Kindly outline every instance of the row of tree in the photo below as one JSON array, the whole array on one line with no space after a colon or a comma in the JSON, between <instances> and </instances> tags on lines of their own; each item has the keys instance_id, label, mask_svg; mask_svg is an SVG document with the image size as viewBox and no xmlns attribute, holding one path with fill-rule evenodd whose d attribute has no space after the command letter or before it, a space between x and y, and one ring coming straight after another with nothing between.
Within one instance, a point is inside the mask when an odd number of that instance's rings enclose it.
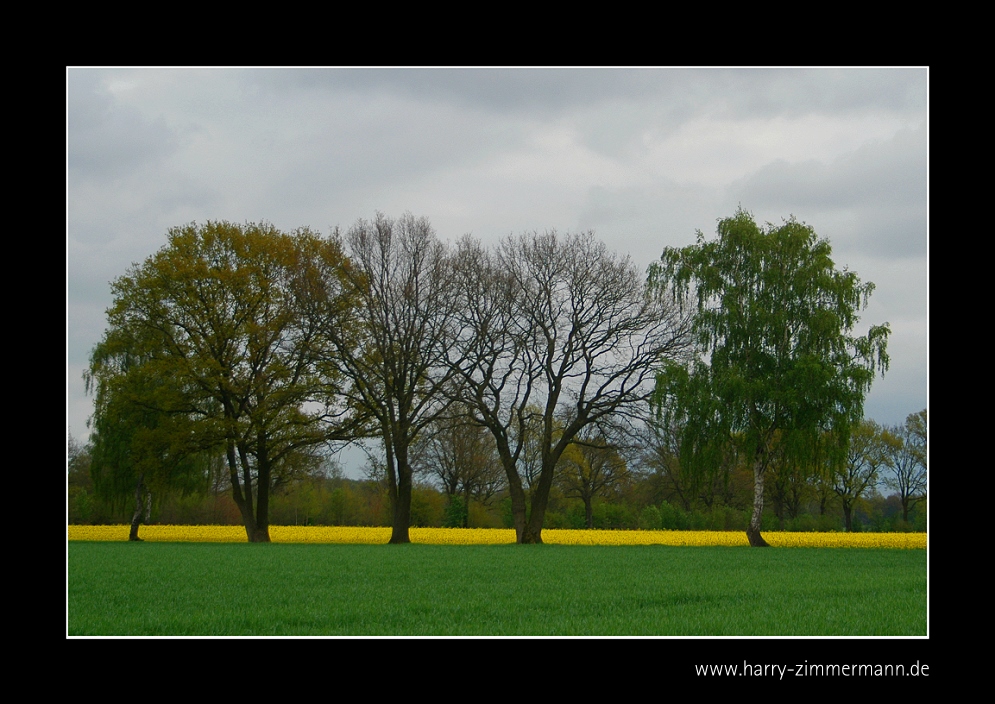
<instances>
[{"instance_id":1,"label":"row of tree","mask_svg":"<svg viewBox=\"0 0 995 704\"><path fill-rule=\"evenodd\" d=\"M543 528L687 529L746 530L752 499L751 468L746 457L733 458L708 477L696 477L681 471L680 461L666 447L650 438L629 447L573 445L565 452L556 472ZM869 438L856 443L846 465L799 468L774 465L766 485L764 530L925 530L925 437L921 435L925 411L910 415L904 425L888 429L869 421L852 435ZM414 450L415 482L412 492L411 521L415 526L512 527L510 503L500 462L488 434L465 424L419 439ZM366 479L348 479L330 457L280 486L271 496L270 514L273 523L299 525L390 525L386 478L381 461L369 461L365 468ZM242 522L227 485L223 459L205 467L200 484L187 490L156 494L151 517L156 523L237 524ZM131 518L125 507L94 494L89 469L90 451L70 438L69 513L71 523L120 523ZM530 490L529 473L526 462L522 471L527 494Z\"/></svg>"},{"instance_id":2,"label":"row of tree","mask_svg":"<svg viewBox=\"0 0 995 704\"><path fill-rule=\"evenodd\" d=\"M91 433L94 486L135 492L134 537L147 492L181 485L219 455L250 541L268 541L270 494L319 462L324 445L376 437L392 516L392 542L408 542L415 471L434 472L449 495L480 496L505 491L519 543L539 542L554 480L567 466L582 467L565 491L584 502L590 525L593 498L625 465L615 449L647 427L663 429L684 472L697 477L715 474L724 457L748 447L755 483L751 544L765 545L759 531L766 477L772 467L843 461L875 369L885 369L887 326L873 327L865 338L850 333L872 287L833 267L828 244L796 220L763 230L743 211L719 224L719 241L666 252L646 282L629 260L611 253L590 234L533 233L508 237L491 250L467 235L452 247L440 241L425 218L377 216L324 239L305 229L288 234L266 225L209 222L171 230L166 247L114 282L108 332L93 352L86 380L96 399ZM493 451L504 477L479 461L455 476L455 451L468 455Z\"/></svg>"},{"instance_id":3,"label":"row of tree","mask_svg":"<svg viewBox=\"0 0 995 704\"><path fill-rule=\"evenodd\" d=\"M554 484L560 511L564 500L574 500L582 504L585 528L594 527L594 503L632 503L637 513L645 507L667 502L688 512L722 506L740 510L746 507L745 479L752 474L752 452L743 433L734 437L725 456L709 466L708 472L690 471L681 463L680 451L675 445L682 433L649 422L637 436L610 440L598 432L583 432L565 451L555 469ZM828 456L804 465L783 454L771 461L765 488L765 506L771 506L781 528L807 511L823 516L831 509L840 511L846 531L853 530L853 509L880 489L891 493L900 509L902 525L910 525L910 512L926 499L926 409L908 416L903 426L885 427L866 419L851 432L848 450L843 461L830 461ZM471 500L486 506L508 494L494 444L480 428L464 423L447 425L419 440L414 447L416 474L443 491L449 504L458 503L465 521ZM535 449L522 455L519 466L527 495L538 480L538 458ZM632 500L635 485L642 485L643 499Z\"/></svg>"}]
</instances>

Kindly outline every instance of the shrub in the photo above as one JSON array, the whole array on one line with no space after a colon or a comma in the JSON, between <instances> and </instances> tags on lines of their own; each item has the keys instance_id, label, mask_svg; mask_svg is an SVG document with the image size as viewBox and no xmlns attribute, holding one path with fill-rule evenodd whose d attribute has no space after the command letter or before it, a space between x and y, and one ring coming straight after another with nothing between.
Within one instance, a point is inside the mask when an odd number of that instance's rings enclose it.
<instances>
[{"instance_id":1,"label":"shrub","mask_svg":"<svg viewBox=\"0 0 995 704\"><path fill-rule=\"evenodd\" d=\"M710 516L706 513L699 509L693 509L688 515L688 530L705 530L709 529L710 523Z\"/></svg>"},{"instance_id":2,"label":"shrub","mask_svg":"<svg viewBox=\"0 0 995 704\"><path fill-rule=\"evenodd\" d=\"M543 525L544 529L571 529L579 527L574 525L574 521L571 517L560 512L552 511L547 511L544 516L544 521ZM583 527L583 512L581 515L581 527Z\"/></svg>"},{"instance_id":3,"label":"shrub","mask_svg":"<svg viewBox=\"0 0 995 704\"><path fill-rule=\"evenodd\" d=\"M446 505L443 517L443 527L452 528L464 527L464 519L467 513L462 499L456 495L452 495L449 500L448 504Z\"/></svg>"},{"instance_id":4,"label":"shrub","mask_svg":"<svg viewBox=\"0 0 995 704\"><path fill-rule=\"evenodd\" d=\"M639 517L638 527L643 530L660 530L662 522L660 509L655 506L651 505L644 508Z\"/></svg>"},{"instance_id":5,"label":"shrub","mask_svg":"<svg viewBox=\"0 0 995 704\"><path fill-rule=\"evenodd\" d=\"M414 527L437 527L441 526L444 511L443 496L433 489L422 487L414 487L412 491L410 515L410 525Z\"/></svg>"},{"instance_id":6,"label":"shrub","mask_svg":"<svg viewBox=\"0 0 995 704\"><path fill-rule=\"evenodd\" d=\"M633 511L628 507L623 504L595 504L593 514L594 527L600 529L616 530L633 529L637 527L637 520Z\"/></svg>"},{"instance_id":7,"label":"shrub","mask_svg":"<svg viewBox=\"0 0 995 704\"><path fill-rule=\"evenodd\" d=\"M667 530L683 530L687 529L687 517L684 511L679 507L673 505L666 501L660 505L661 523L661 528Z\"/></svg>"}]
</instances>

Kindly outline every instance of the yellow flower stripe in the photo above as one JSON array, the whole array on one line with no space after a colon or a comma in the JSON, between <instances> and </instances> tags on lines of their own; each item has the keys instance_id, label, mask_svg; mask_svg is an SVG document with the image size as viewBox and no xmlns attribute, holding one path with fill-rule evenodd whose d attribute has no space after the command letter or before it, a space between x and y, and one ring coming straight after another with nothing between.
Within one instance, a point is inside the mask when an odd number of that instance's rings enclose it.
<instances>
[{"instance_id":1,"label":"yellow flower stripe","mask_svg":"<svg viewBox=\"0 0 995 704\"><path fill-rule=\"evenodd\" d=\"M748 546L745 533L738 531L649 531L567 530L545 529L542 534L544 542L551 544L580 545ZM926 549L927 533L768 532L763 535L773 547L845 547ZM390 539L391 529L387 527L324 527L270 526L271 541L278 543L384 544ZM245 530L240 526L179 526L151 525L140 527L140 536L147 542L247 542ZM474 529L410 528L410 536L412 543L466 545L509 544L515 543L515 532L510 529ZM127 541L129 526L85 526L69 525L68 540L91 541Z\"/></svg>"}]
</instances>

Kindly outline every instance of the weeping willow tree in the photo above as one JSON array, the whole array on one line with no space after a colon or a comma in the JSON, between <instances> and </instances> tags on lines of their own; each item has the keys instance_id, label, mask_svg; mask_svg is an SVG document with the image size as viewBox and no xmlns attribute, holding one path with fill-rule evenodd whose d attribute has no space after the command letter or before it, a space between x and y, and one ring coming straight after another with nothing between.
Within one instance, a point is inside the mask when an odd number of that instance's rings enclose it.
<instances>
[{"instance_id":1,"label":"weeping willow tree","mask_svg":"<svg viewBox=\"0 0 995 704\"><path fill-rule=\"evenodd\" d=\"M184 493L206 490L207 472L205 471L203 437L195 435L189 414L180 411L168 412L164 408L180 408L181 391L172 380L156 376L143 363L140 347L111 333L94 349L85 378L88 391L95 395L94 415L88 420L91 433L91 454L90 471L95 493L118 510L134 499L129 540L139 540L139 525L148 521L153 506L172 490Z\"/></svg>"},{"instance_id":2,"label":"weeping willow tree","mask_svg":"<svg viewBox=\"0 0 995 704\"><path fill-rule=\"evenodd\" d=\"M691 366L665 365L658 376L654 403L658 413L681 430L681 463L691 470L703 470L718 461L730 443L736 442L750 462L754 477L753 513L746 533L752 546L768 546L760 531L766 473L775 461L809 463L825 452L844 452L849 430L863 418L863 402L877 371L886 372L888 325L871 326L863 337L852 333L875 286L862 282L854 272L836 269L828 240L818 238L812 228L792 218L779 225L757 226L751 214L739 209L734 216L719 221L717 239L708 242L699 230L695 246L665 249L660 261L650 267L649 284L658 291L671 291L681 304L695 309L694 329L701 356ZM822 440L827 434L836 439L832 444Z\"/></svg>"}]
</instances>

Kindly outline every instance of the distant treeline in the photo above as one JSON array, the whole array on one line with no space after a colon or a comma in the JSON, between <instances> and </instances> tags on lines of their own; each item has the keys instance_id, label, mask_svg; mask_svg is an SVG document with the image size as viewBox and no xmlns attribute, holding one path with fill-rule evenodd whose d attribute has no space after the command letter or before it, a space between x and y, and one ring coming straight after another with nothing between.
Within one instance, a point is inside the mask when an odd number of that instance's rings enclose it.
<instances>
[{"instance_id":1,"label":"distant treeline","mask_svg":"<svg viewBox=\"0 0 995 704\"><path fill-rule=\"evenodd\" d=\"M632 470L592 502L592 527L598 529L639 530L744 530L751 517L752 477L748 467L740 467L721 480L718 490L692 501L684 498L674 476L645 467ZM372 479L357 480L343 477L333 464L325 464L326 470L299 478L277 491L271 498L271 524L280 525L390 526L391 516L385 482ZM435 527L513 528L510 500L502 489L486 502L470 497L468 512L463 496L447 494L424 478L412 490L412 526ZM840 496L820 497L818 483L811 477L797 490L798 501L784 501L785 486L770 482L763 522L763 530L812 531L844 531L846 521ZM184 494L176 491L153 501L148 522L171 525L242 525L242 517L225 483L206 476L203 485ZM115 505L95 493L90 476L88 449L71 442L76 449L69 468L68 495L68 523L73 524L129 524L134 506L122 500ZM852 528L856 532L926 531L926 501L915 504L905 521L900 496L882 481L853 501ZM543 527L581 529L587 526L584 501L568 497L569 487L561 480L554 485Z\"/></svg>"}]
</instances>

